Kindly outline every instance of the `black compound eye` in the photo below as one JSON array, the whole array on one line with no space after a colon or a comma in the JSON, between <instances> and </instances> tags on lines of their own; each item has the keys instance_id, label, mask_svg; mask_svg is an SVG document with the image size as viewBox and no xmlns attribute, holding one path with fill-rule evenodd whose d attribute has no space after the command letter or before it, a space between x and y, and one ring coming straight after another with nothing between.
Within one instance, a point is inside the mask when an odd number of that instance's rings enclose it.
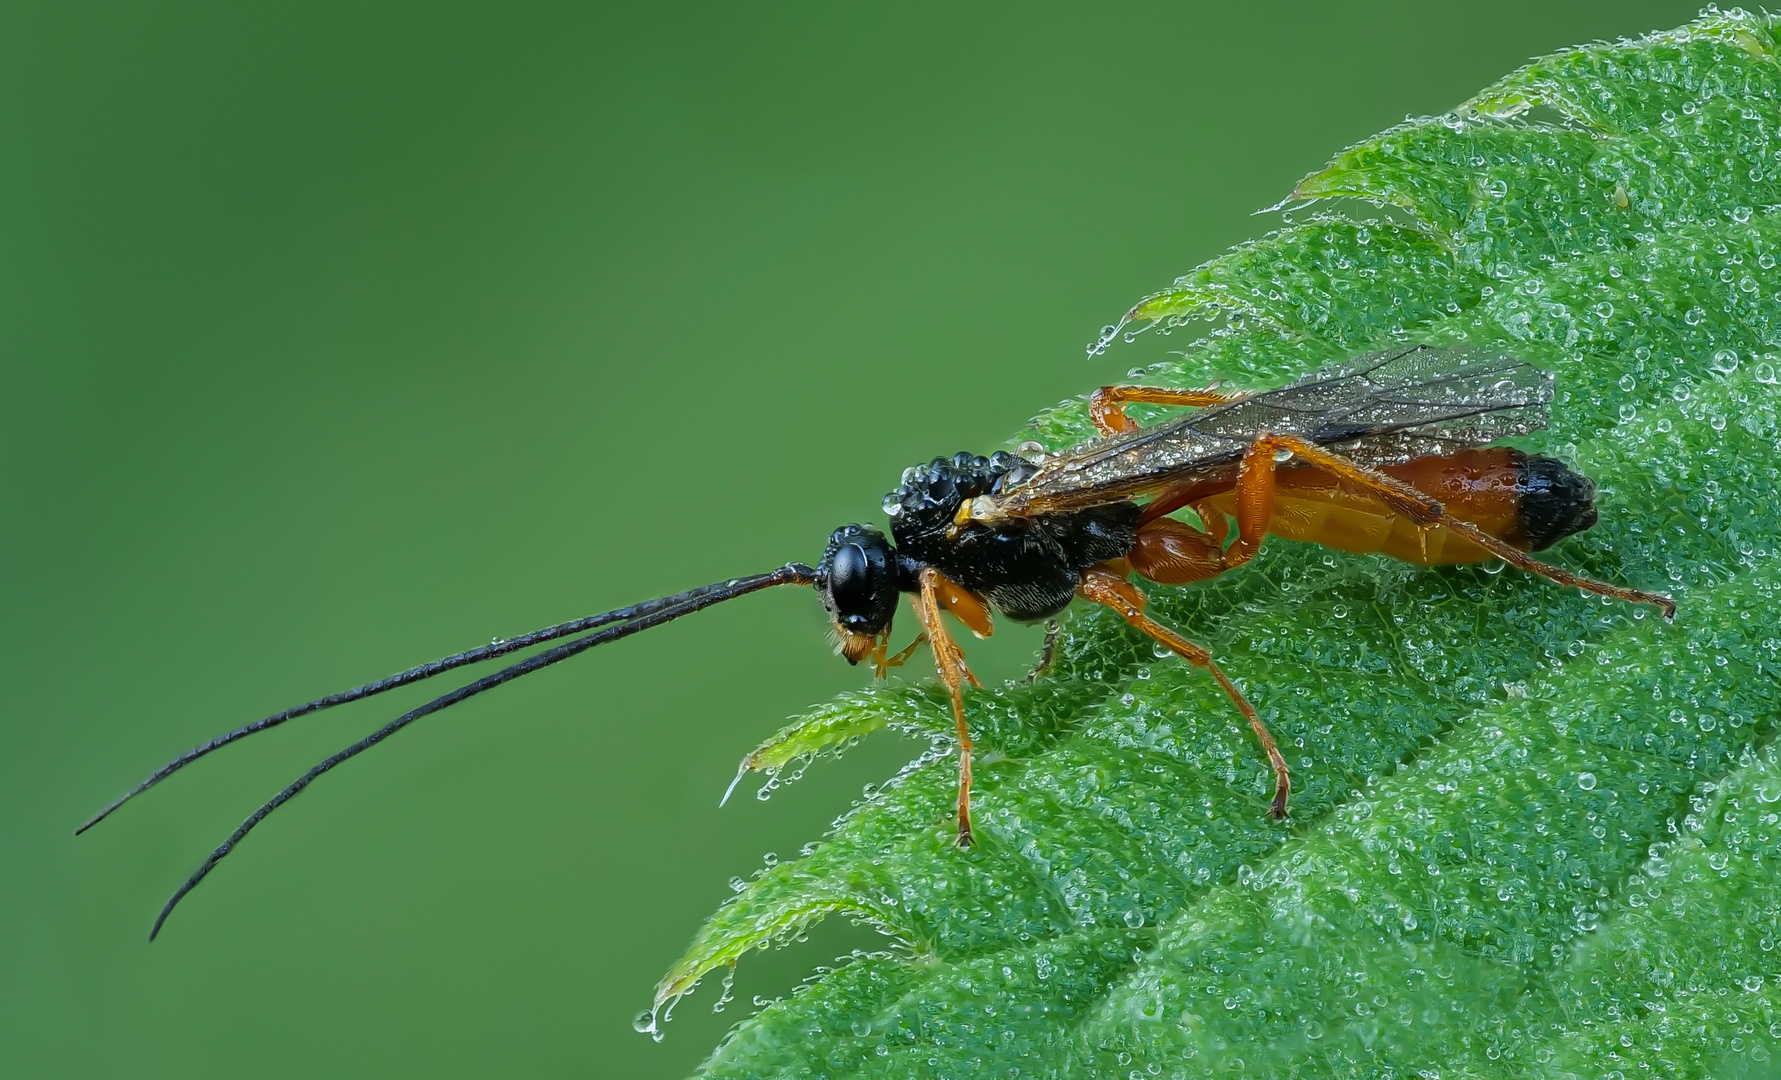
<instances>
[{"instance_id":1,"label":"black compound eye","mask_svg":"<svg viewBox=\"0 0 1781 1080\"><path fill-rule=\"evenodd\" d=\"M869 599L872 589L870 560L864 550L859 544L849 544L839 548L835 553L829 576L829 586L839 608L843 610L860 607L861 602Z\"/></svg>"}]
</instances>

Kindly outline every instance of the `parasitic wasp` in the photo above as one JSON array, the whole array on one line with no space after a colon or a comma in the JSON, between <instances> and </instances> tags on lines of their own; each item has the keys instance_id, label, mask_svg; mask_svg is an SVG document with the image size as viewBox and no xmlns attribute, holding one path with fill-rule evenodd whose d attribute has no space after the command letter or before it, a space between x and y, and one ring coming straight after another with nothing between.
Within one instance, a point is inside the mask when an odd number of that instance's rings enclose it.
<instances>
[{"instance_id":1,"label":"parasitic wasp","mask_svg":"<svg viewBox=\"0 0 1781 1080\"><path fill-rule=\"evenodd\" d=\"M1145 613L1146 598L1130 577L1171 586L1206 580L1247 563L1269 535L1428 565L1499 560L1564 586L1675 613L1671 598L1584 578L1529 556L1596 523L1594 483L1555 459L1489 444L1546 427L1554 376L1500 351L1406 345L1328 367L1277 389L1248 393L1109 385L1091 395L1089 412L1100 436L1058 453L960 454L908 469L883 503L891 533L854 523L834 530L816 567L797 563L541 629L444 658L268 716L203 743L167 763L80 827L82 833L135 796L219 748L292 719L559 639L570 638L417 707L314 766L248 817L173 894L154 923L151 941L175 906L261 821L323 774L428 715L582 652L746 594L781 585L813 586L849 663L870 660L880 678L926 638L950 701L960 747L956 843L970 845L971 746L962 687L976 681L941 616L946 611L979 637L992 633L992 612L1020 622L1045 622L1078 597L1108 607L1155 642L1207 672L1254 731L1276 780L1269 814L1285 818L1291 781L1287 764L1262 719L1209 652ZM901 654L888 655L893 617L902 594L911 596L921 633ZM1128 404L1183 406L1195 410L1147 427L1135 425L1123 411ZM1172 517L1190 510L1198 522Z\"/></svg>"}]
</instances>

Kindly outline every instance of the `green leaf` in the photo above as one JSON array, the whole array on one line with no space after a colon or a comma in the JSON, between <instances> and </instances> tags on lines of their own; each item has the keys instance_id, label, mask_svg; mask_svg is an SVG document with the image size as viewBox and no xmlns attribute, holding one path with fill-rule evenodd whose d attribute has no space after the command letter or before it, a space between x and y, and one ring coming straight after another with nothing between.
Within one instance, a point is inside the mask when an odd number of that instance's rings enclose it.
<instances>
[{"instance_id":1,"label":"green leaf","mask_svg":"<svg viewBox=\"0 0 1781 1080\"><path fill-rule=\"evenodd\" d=\"M1591 576L1676 595L1677 621L1478 566L1422 569L1275 540L1244 570L1191 589L1153 588L1157 613L1215 651L1280 738L1298 781L1290 825L1264 817L1272 781L1250 734L1203 673L1166 659L1107 612L1077 611L1066 623L1055 668L1036 683L970 693L966 702L979 743L976 848L952 847L950 717L934 690L890 687L850 695L776 735L752 764L773 769L886 724L932 735L937 747L850 811L805 856L767 869L713 916L659 989L660 1007L709 972L838 912L884 930L892 951L853 957L738 1026L701 1071L710 1077L1771 1075L1781 1067L1781 761L1767 744L1781 721L1781 393L1781 72L1778 21L1733 10L1639 41L1586 46L1531 63L1450 115L1409 123L1351 148L1296 187L1298 200L1349 199L1211 261L1132 308L1121 332L1198 330L1181 359L1150 370L1157 384L1268 386L1390 340L1499 345L1557 372L1554 426L1531 444L1569 458L1601 485L1601 524L1560 546L1554 558ZM1036 418L1032 437L1064 447L1089 433L1080 404Z\"/></svg>"}]
</instances>

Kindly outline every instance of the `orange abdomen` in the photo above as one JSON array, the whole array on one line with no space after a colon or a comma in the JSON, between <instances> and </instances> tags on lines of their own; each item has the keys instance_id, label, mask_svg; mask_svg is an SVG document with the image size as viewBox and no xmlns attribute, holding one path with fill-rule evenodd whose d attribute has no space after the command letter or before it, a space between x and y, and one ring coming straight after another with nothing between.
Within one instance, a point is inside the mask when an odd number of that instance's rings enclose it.
<instances>
[{"instance_id":1,"label":"orange abdomen","mask_svg":"<svg viewBox=\"0 0 1781 1080\"><path fill-rule=\"evenodd\" d=\"M1273 512L1268 525L1269 534L1353 552L1376 552L1419 565L1482 561L1495 557L1440 525L1424 531L1391 511L1372 494L1313 468L1287 465L1277 468ZM1524 500L1531 490L1527 463L1533 459L1509 447L1462 450L1451 455L1421 458L1379 470L1439 500L1450 515L1525 550L1545 546L1557 537L1530 536L1524 520ZM1208 499L1211 506L1226 513L1234 513L1235 493L1230 491ZM1589 481L1575 477L1584 486Z\"/></svg>"}]
</instances>

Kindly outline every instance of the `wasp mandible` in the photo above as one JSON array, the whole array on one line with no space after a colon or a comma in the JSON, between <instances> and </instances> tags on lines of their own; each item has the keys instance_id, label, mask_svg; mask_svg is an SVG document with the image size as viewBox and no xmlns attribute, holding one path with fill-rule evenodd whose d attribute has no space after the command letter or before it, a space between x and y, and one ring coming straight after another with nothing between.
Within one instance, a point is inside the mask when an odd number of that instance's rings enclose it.
<instances>
[{"instance_id":1,"label":"wasp mandible","mask_svg":"<svg viewBox=\"0 0 1781 1080\"><path fill-rule=\"evenodd\" d=\"M323 774L421 718L586 650L743 595L779 585L813 585L850 664L870 660L880 678L926 638L950 700L960 746L956 843L972 844L970 805L972 751L962 687L976 681L941 616L948 611L979 637L991 634L993 612L1020 622L1045 622L1079 597L1110 608L1160 645L1208 673L1255 732L1276 779L1269 814L1285 818L1291 783L1289 768L1261 717L1208 651L1148 615L1132 576L1171 586L1210 579L1250 561L1268 535L1430 565L1498 559L1553 582L1675 614L1669 597L1591 580L1529 556L1597 521L1592 482L1555 459L1487 444L1546 427L1554 376L1517 358L1493 350L1404 345L1328 367L1277 389L1247 393L1109 385L1092 394L1089 414L1101 435L1054 455L960 454L909 469L884 501L891 532L855 523L834 531L816 568L798 563L561 624L448 657L263 718L200 745L162 767L76 830L82 833L139 793L222 746L298 717L561 638L573 637L417 707L313 767L246 819L169 898L150 932L152 941L172 910L259 822ZM903 653L888 655L893 616L903 594L910 595L922 632ZM1130 422L1124 406L1138 403L1195 409L1147 428ZM1191 509L1197 525L1170 515Z\"/></svg>"}]
</instances>

